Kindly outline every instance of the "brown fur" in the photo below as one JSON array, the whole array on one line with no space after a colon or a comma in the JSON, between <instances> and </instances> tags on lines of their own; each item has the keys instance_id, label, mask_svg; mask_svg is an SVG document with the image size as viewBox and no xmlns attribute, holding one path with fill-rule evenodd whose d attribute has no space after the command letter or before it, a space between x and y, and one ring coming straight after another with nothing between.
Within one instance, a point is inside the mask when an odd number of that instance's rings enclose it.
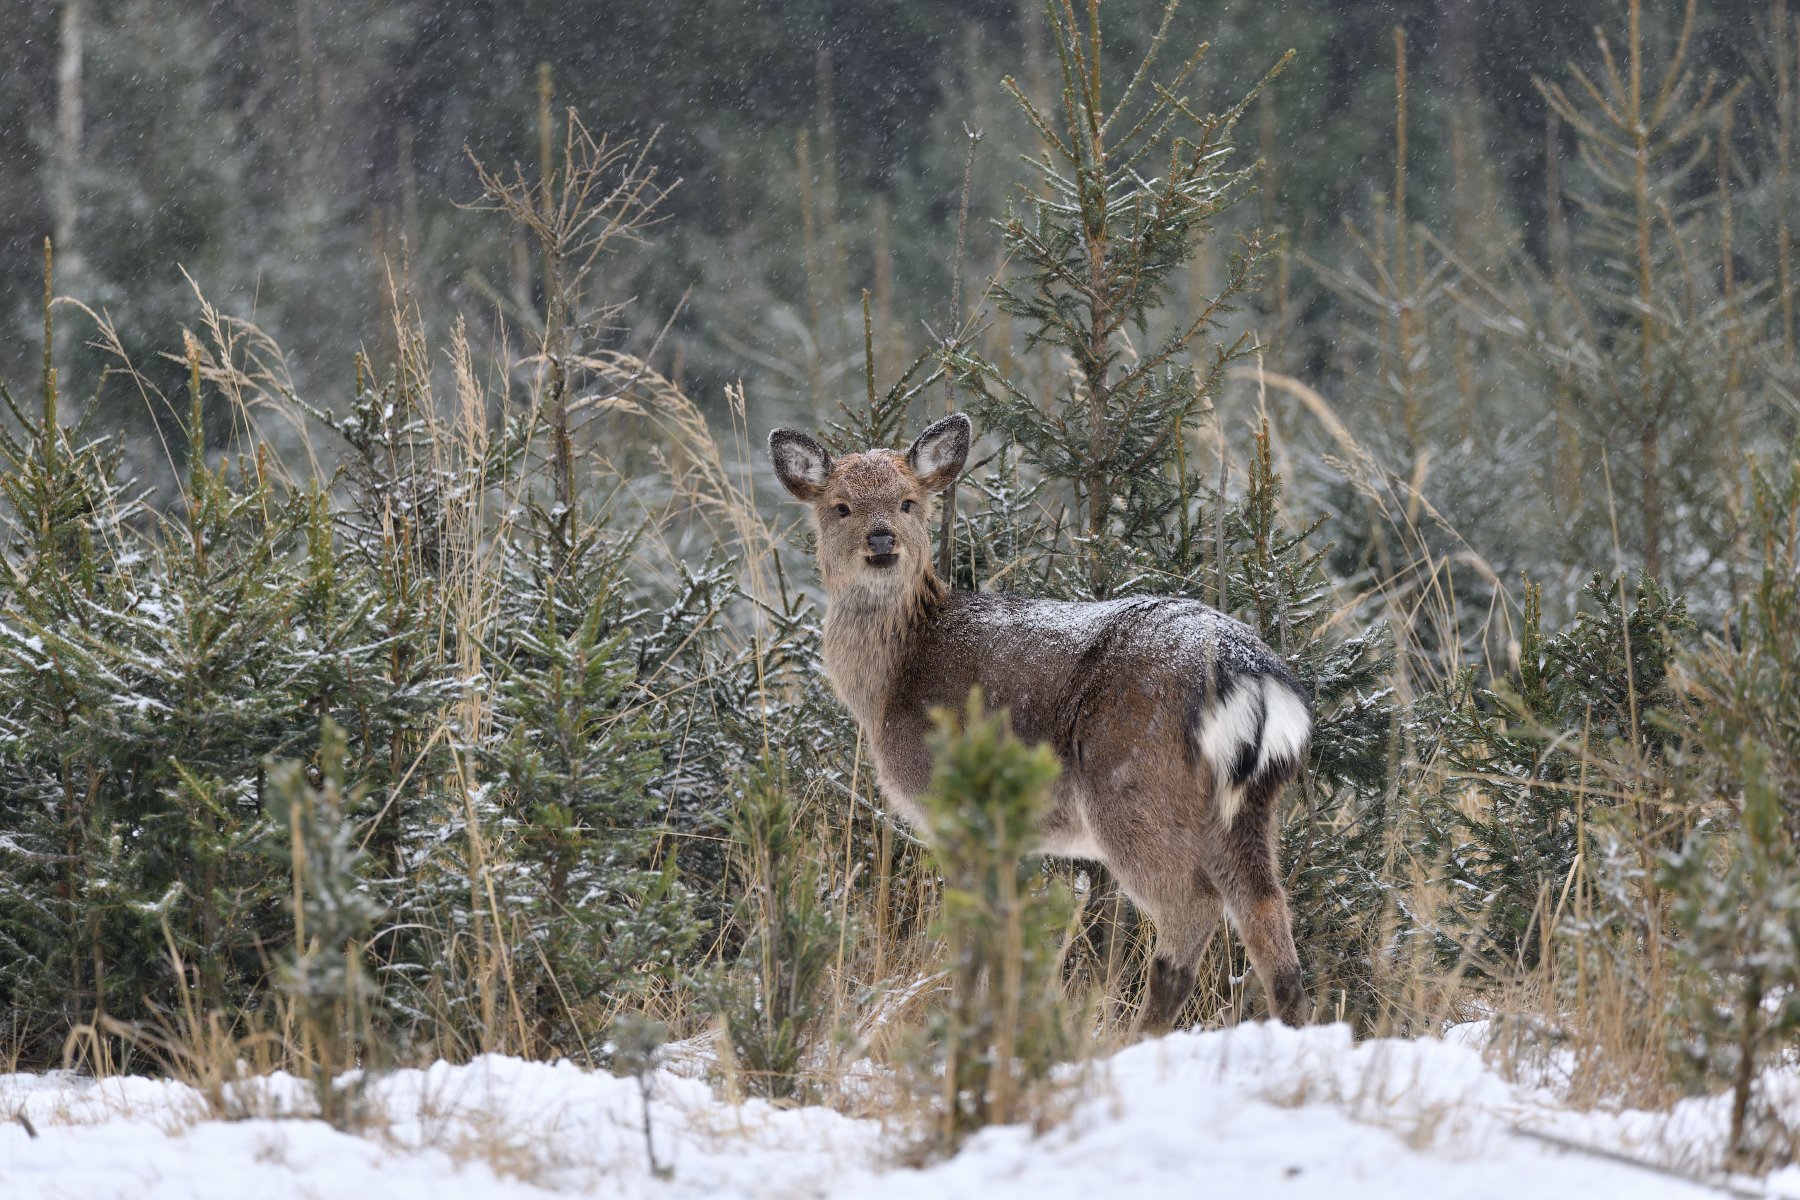
<instances>
[{"instance_id":1,"label":"brown fur","mask_svg":"<svg viewBox=\"0 0 1800 1200\"><path fill-rule=\"evenodd\" d=\"M989 708L1004 709L1020 739L1052 745L1064 766L1039 832L1042 852L1099 861L1113 871L1135 903L1153 918L1158 932L1143 1023L1152 1030L1169 1027L1193 990L1195 967L1224 912L1240 931L1274 1013L1294 1025L1306 1019L1307 1003L1275 856L1276 804L1293 769L1277 763L1229 795L1195 738L1232 669L1284 673L1247 631L1196 602L1153 598L1102 605L1060 605L947 589L933 572L929 556L928 498L960 473L970 436L967 420L956 415L929 428L906 455L877 449L834 461L806 436L777 430L770 448L784 486L813 507L820 571L828 596L822 655L831 684L869 738L884 796L916 826L933 767L926 740L933 708L957 708L978 685Z\"/></svg>"}]
</instances>

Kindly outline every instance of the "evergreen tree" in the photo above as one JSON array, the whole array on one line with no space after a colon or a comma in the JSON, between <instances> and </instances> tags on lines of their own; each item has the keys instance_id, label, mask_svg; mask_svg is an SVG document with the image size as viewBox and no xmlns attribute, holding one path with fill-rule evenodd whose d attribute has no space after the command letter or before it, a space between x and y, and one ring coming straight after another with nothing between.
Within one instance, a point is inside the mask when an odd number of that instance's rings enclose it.
<instances>
[{"instance_id":1,"label":"evergreen tree","mask_svg":"<svg viewBox=\"0 0 1800 1200\"><path fill-rule=\"evenodd\" d=\"M317 720L290 667L306 655L305 630L291 624L308 581L295 555L304 509L280 503L258 471L238 475L191 455L183 511L142 530L93 505L113 503L99 451L73 449L55 419L52 378L35 446L13 460L7 496L40 532L21 565L37 585L7 593L0 618L7 650L4 697L12 729L6 787L26 829L54 814L60 898L54 922L30 935L67 948L30 954L23 961L64 966L29 990L70 1021L104 1012L121 1021L153 1021L187 991L204 1011L229 1013L246 1002L264 971L264 949L282 941L275 928L282 882L266 870L266 846L276 831L266 812L262 757L309 752ZM201 388L198 349L190 348L191 429L199 429ZM57 510L69 503L71 487L89 492L72 517L87 528L59 528Z\"/></svg>"},{"instance_id":2,"label":"evergreen tree","mask_svg":"<svg viewBox=\"0 0 1800 1200\"><path fill-rule=\"evenodd\" d=\"M110 699L104 665L80 642L47 642L42 632L80 629L74 616L119 590L135 503L118 476L118 452L104 441L60 425L60 384L47 349L43 366L41 411L30 416L1 384L0 395L24 436L0 428L5 464L0 483L9 517L0 598L9 619L0 622L0 844L0 1003L9 1014L9 1034L28 1060L45 1060L69 1027L102 1011L101 979L109 958L99 928L107 880L102 861L114 856L98 806L99 774L81 720L96 694ZM46 244L43 315L46 347L53 346L50 255Z\"/></svg>"},{"instance_id":3,"label":"evergreen tree","mask_svg":"<svg viewBox=\"0 0 1800 1200\"><path fill-rule=\"evenodd\" d=\"M1182 271L1217 233L1218 221L1252 183L1256 167L1228 168L1232 133L1253 99L1289 60L1284 57L1251 93L1222 114L1200 117L1181 96L1200 54L1159 82L1154 67L1176 9L1171 3L1142 63L1119 98L1103 103L1100 27L1077 25L1069 9L1047 6L1062 71L1061 106L1053 119L1010 85L1041 141L1040 190L1027 194L1002 228L1017 273L996 287L1000 311L1026 322L1026 346L1075 363L1055 397L1031 396L995 363L970 350L948 349L944 358L1008 445L980 489L989 503L963 518L958 569L967 579L1055 595L1096 598L1144 592L1202 597L1243 618L1286 659L1313 696L1318 715L1310 775L1294 800L1299 815L1284 842L1299 941L1324 969L1323 991L1355 994L1368 1013L1394 815L1386 804L1395 713L1387 678L1392 665L1383 630L1341 641L1326 635L1334 602L1314 526L1293 532L1284 526L1268 430L1261 430L1241 498L1207 488L1188 458L1192 432L1209 413L1230 363L1256 349L1249 335L1226 333L1227 317L1253 288L1265 248L1254 234L1232 255L1221 290L1179 317L1172 312ZM1060 500L1073 511L1066 526L1031 514ZM1371 914L1368 921L1345 921L1346 912Z\"/></svg>"},{"instance_id":4,"label":"evergreen tree","mask_svg":"<svg viewBox=\"0 0 1800 1200\"><path fill-rule=\"evenodd\" d=\"M1800 1130L1771 1093L1768 1073L1780 1063L1800 1031L1800 817L1791 800L1800 784L1800 706L1800 572L1800 467L1790 461L1779 476L1756 472L1750 526L1764 550L1756 586L1742 600L1729 630L1679 659L1679 705L1656 720L1667 736L1686 735L1692 746L1675 770L1676 795L1685 801L1692 828L1679 848L1660 864L1661 884L1670 895L1681 1003L1671 1027L1672 1048L1693 1085L1727 1084L1733 1094L1727 1160L1741 1169L1764 1169L1800 1155Z\"/></svg>"},{"instance_id":5,"label":"evergreen tree","mask_svg":"<svg viewBox=\"0 0 1800 1200\"><path fill-rule=\"evenodd\" d=\"M1044 1083L1052 1066L1075 1052L1077 1022L1061 983L1061 949L1072 924L1072 898L1062 884L1023 861L1059 767L1049 747L1027 747L1010 734L1004 713L986 717L977 692L961 714L936 713L933 780L925 798L932 861L943 874L944 892L938 930L949 950L950 996L946 1006L934 1014L920 1058L927 1084L935 1091L936 1144L947 1152L984 1125L1017 1122L1032 1111L1031 1089Z\"/></svg>"},{"instance_id":6,"label":"evergreen tree","mask_svg":"<svg viewBox=\"0 0 1800 1200\"><path fill-rule=\"evenodd\" d=\"M271 812L289 836L284 865L293 877L291 952L277 975L298 1031L298 1053L313 1086L319 1116L339 1128L351 1128L359 1118L360 1090L380 1053L369 1041L377 988L363 956L381 909L365 880L369 857L360 847L355 819L346 811L346 743L342 732L326 717L319 735L319 785L308 781L306 764L291 760L276 764L270 772ZM365 1069L353 1082L339 1077L356 1065Z\"/></svg>"},{"instance_id":7,"label":"evergreen tree","mask_svg":"<svg viewBox=\"0 0 1800 1200\"><path fill-rule=\"evenodd\" d=\"M587 1005L616 1005L654 980L672 976L692 935L686 892L675 880L672 859L659 866L650 861L664 814L651 790L669 734L652 726L630 652L631 622L625 573L633 546L629 539L608 539L598 527L579 528L567 545L558 534L567 526L533 505L530 538L513 560L495 700L494 779L505 807L500 830L517 855L518 873L508 884L518 928L513 937L514 972L543 1044L573 1051L597 1031L581 1021Z\"/></svg>"},{"instance_id":8,"label":"evergreen tree","mask_svg":"<svg viewBox=\"0 0 1800 1200\"><path fill-rule=\"evenodd\" d=\"M189 343L190 455L179 509L149 521L115 479L106 446L57 424L55 377L46 371L45 408L28 440L6 438L5 494L17 538L9 551L19 585L0 592L0 703L6 714L3 854L22 884L1 922L10 953L4 973L32 1053L53 1056L68 1025L103 1013L124 1024L157 1025L184 1004L228 1019L257 1009L270 955L289 939L281 908L289 882L267 866L283 831L270 812L265 758L312 758L322 720L335 718L351 729L350 770L374 786L351 794L352 818L369 822L362 841L379 849L390 889L401 857L386 818L407 809L391 791L443 696L444 671L415 662L393 669L405 647L372 579L344 566L320 494L278 494L267 458L211 467L201 451L203 352Z\"/></svg>"},{"instance_id":9,"label":"evergreen tree","mask_svg":"<svg viewBox=\"0 0 1800 1200\"><path fill-rule=\"evenodd\" d=\"M1518 673L1487 689L1476 689L1471 671L1426 706L1439 716L1420 753L1439 756L1451 779L1478 779L1479 805L1459 802L1459 784L1425 808L1433 856L1442 861L1460 924L1477 932L1476 957L1499 971L1538 962L1555 898L1566 887L1584 842L1615 810L1634 803L1595 764L1612 764L1628 772L1651 768L1667 754L1674 735L1652 716L1676 700L1670 670L1682 636L1692 629L1684 604L1645 575L1629 610L1621 580L1594 577L1586 591L1590 604L1569 628L1550 636L1543 632L1538 588L1527 586ZM1654 860L1644 859L1639 865L1654 872Z\"/></svg>"},{"instance_id":10,"label":"evergreen tree","mask_svg":"<svg viewBox=\"0 0 1800 1200\"><path fill-rule=\"evenodd\" d=\"M1186 464L1187 435L1207 413L1229 363L1255 348L1248 334L1208 343L1253 285L1265 249L1255 236L1233 255L1222 289L1176 318L1166 311L1180 269L1214 231L1221 215L1251 184L1254 167L1228 169L1232 131L1257 94L1288 63L1285 56L1246 97L1220 115L1200 116L1180 97L1200 63L1204 45L1162 81L1153 74L1177 5L1171 0L1142 63L1117 98L1103 98L1102 31L1096 6L1083 27L1067 7L1045 4L1061 74L1060 105L1042 113L1011 78L1006 84L1039 136L1038 190L1027 191L1003 224L1004 243L1015 272L995 285L998 308L1026 325L1025 347L1065 355L1076 365L1054 397L1032 396L994 362L952 346L945 359L975 397L982 417L1021 449L1024 461L1064 488L1073 513L1072 548L1082 564L1079 589L1095 599L1131 590L1150 573L1187 574L1203 547L1187 517L1199 483Z\"/></svg>"},{"instance_id":11,"label":"evergreen tree","mask_svg":"<svg viewBox=\"0 0 1800 1200\"><path fill-rule=\"evenodd\" d=\"M825 1010L827 971L848 936L821 893L821 866L808 858L808 846L783 780L778 777L751 777L741 785L731 831L736 854L739 897L737 916L748 931L735 968L710 978L706 985L722 1018L735 1063L757 1093L781 1099L803 1096L807 1055L818 1046Z\"/></svg>"}]
</instances>

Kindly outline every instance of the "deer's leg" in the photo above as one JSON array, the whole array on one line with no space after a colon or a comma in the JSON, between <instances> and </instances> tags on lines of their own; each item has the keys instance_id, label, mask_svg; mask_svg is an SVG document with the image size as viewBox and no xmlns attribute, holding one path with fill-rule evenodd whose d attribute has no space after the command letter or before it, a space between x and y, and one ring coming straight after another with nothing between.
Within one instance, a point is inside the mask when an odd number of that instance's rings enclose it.
<instances>
[{"instance_id":1,"label":"deer's leg","mask_svg":"<svg viewBox=\"0 0 1800 1200\"><path fill-rule=\"evenodd\" d=\"M1271 1013L1292 1027L1305 1024L1309 1015L1301 968L1292 934L1291 921L1284 892L1271 877L1266 888L1258 888L1231 903L1232 918L1242 937L1256 975L1263 983Z\"/></svg>"},{"instance_id":2,"label":"deer's leg","mask_svg":"<svg viewBox=\"0 0 1800 1200\"><path fill-rule=\"evenodd\" d=\"M1184 711L1180 705L1164 703L1148 714L1125 703L1099 713L1083 731L1093 749L1102 747L1083 764L1077 756L1083 820L1105 865L1114 872L1131 901L1154 923L1155 941L1139 1029L1158 1033L1171 1027L1193 992L1198 964L1221 919L1226 899L1206 869L1209 845L1218 838L1212 814L1193 796L1194 768L1185 733L1157 725L1168 713Z\"/></svg>"},{"instance_id":3,"label":"deer's leg","mask_svg":"<svg viewBox=\"0 0 1800 1200\"><path fill-rule=\"evenodd\" d=\"M1195 983L1198 964L1219 923L1224 903L1220 894L1196 868L1185 873L1187 877L1148 907L1155 926L1155 946L1149 968L1147 992L1139 1027L1145 1032L1158 1033L1171 1029L1192 994Z\"/></svg>"},{"instance_id":4,"label":"deer's leg","mask_svg":"<svg viewBox=\"0 0 1800 1200\"><path fill-rule=\"evenodd\" d=\"M1181 837L1182 829L1166 840L1109 841L1103 835L1100 840L1105 860L1136 907L1152 919L1156 939L1149 967L1147 993L1137 1027L1146 1033L1161 1033L1171 1028L1193 991L1198 964L1221 919L1225 900L1201 868L1202 853L1196 836Z\"/></svg>"},{"instance_id":5,"label":"deer's leg","mask_svg":"<svg viewBox=\"0 0 1800 1200\"><path fill-rule=\"evenodd\" d=\"M1279 880L1273 842L1274 805L1279 787L1251 794L1228 831L1220 838L1207 867L1223 894L1229 914L1245 945L1252 966L1266 993L1271 1014L1292 1026L1303 1025L1310 1014L1286 896Z\"/></svg>"}]
</instances>

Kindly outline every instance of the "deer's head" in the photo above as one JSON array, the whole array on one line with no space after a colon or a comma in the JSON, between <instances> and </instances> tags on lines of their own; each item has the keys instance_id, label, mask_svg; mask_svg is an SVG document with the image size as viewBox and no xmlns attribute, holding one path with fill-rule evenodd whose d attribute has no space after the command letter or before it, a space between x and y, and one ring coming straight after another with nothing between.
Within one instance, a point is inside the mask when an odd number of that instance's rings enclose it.
<instances>
[{"instance_id":1,"label":"deer's head","mask_svg":"<svg viewBox=\"0 0 1800 1200\"><path fill-rule=\"evenodd\" d=\"M834 458L814 439L795 430L777 429L770 436L770 453L777 476L790 495L810 505L817 532L817 552L822 577L829 594L855 586L879 590L909 591L931 572L928 520L931 497L949 486L961 472L972 441L972 427L966 415L952 414L929 426L904 454L882 448Z\"/></svg>"}]
</instances>

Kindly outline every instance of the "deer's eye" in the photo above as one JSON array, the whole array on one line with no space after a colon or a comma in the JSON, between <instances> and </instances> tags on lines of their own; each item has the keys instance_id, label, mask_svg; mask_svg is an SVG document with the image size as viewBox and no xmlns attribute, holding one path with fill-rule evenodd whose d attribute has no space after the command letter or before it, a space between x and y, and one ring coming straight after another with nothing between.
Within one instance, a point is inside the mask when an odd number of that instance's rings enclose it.
<instances>
[{"instance_id":1,"label":"deer's eye","mask_svg":"<svg viewBox=\"0 0 1800 1200\"><path fill-rule=\"evenodd\" d=\"M835 511L838 517L844 518L849 516L851 510L847 504L840 503L835 506Z\"/></svg>"},{"instance_id":2,"label":"deer's eye","mask_svg":"<svg viewBox=\"0 0 1800 1200\"><path fill-rule=\"evenodd\" d=\"M910 513L914 506L914 502L909 499L902 501L900 508L903 513Z\"/></svg>"}]
</instances>

